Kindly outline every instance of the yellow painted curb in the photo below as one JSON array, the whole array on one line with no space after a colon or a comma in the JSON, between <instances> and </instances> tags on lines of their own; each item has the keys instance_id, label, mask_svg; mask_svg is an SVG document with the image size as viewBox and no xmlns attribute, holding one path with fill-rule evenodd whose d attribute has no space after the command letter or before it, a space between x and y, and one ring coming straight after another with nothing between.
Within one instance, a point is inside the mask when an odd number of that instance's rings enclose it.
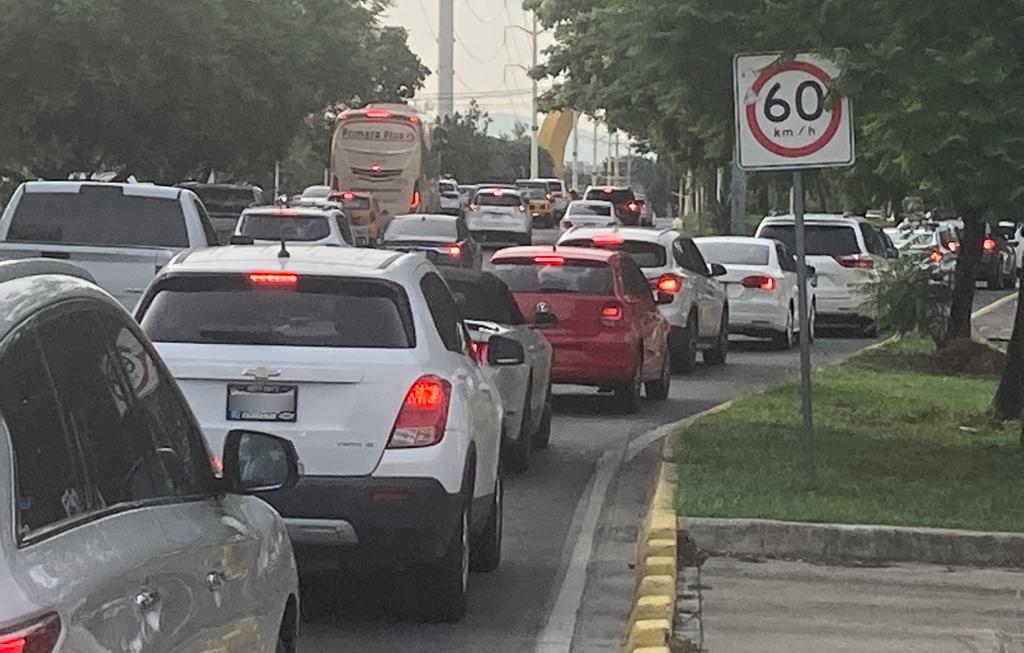
<instances>
[{"instance_id":1,"label":"yellow painted curb","mask_svg":"<svg viewBox=\"0 0 1024 653\"><path fill-rule=\"evenodd\" d=\"M677 518L674 507L674 499L676 476L674 463L662 462L657 471L657 480L641 521L636 556L637 582L624 641L624 652L629 653L668 653L667 647L672 631L678 570L677 557Z\"/></svg>"}]
</instances>

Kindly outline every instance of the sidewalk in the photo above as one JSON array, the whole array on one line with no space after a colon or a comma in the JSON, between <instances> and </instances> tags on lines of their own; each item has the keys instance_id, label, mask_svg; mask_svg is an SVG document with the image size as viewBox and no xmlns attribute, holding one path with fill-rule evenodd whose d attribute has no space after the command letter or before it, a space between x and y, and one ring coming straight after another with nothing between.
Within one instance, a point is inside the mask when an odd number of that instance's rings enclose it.
<instances>
[{"instance_id":1,"label":"sidewalk","mask_svg":"<svg viewBox=\"0 0 1024 653\"><path fill-rule=\"evenodd\" d=\"M987 340L993 345L1005 351L1012 333L1017 306L1017 300L1015 298L973 320L973 328L977 337Z\"/></svg>"},{"instance_id":2,"label":"sidewalk","mask_svg":"<svg viewBox=\"0 0 1024 653\"><path fill-rule=\"evenodd\" d=\"M1024 574L1002 570L949 568L941 566L901 565L884 568L827 567L797 562L775 561L753 563L724 558L708 559L702 573L706 651L710 653L820 653L824 651L871 653L886 651L941 653L998 653L1023 650L1020 635L1024 630Z\"/></svg>"}]
</instances>

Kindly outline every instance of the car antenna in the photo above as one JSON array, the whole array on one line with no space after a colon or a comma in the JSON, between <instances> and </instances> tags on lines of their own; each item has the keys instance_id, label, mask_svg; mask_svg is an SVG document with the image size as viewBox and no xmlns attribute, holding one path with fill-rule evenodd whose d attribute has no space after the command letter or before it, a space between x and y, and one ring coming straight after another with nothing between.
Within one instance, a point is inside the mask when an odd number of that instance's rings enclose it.
<instances>
[{"instance_id":1,"label":"car antenna","mask_svg":"<svg viewBox=\"0 0 1024 653\"><path fill-rule=\"evenodd\" d=\"M290 254L286 247L286 241L282 237L281 242L281 247L278 253L278 258L290 258Z\"/></svg>"}]
</instances>

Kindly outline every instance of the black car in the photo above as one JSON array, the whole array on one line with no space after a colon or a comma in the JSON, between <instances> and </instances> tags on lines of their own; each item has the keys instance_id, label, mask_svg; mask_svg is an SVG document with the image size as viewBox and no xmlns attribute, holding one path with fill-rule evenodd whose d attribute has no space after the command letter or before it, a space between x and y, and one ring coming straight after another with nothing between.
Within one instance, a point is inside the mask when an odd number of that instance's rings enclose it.
<instances>
[{"instance_id":1,"label":"black car","mask_svg":"<svg viewBox=\"0 0 1024 653\"><path fill-rule=\"evenodd\" d=\"M992 233L982 239L982 258L977 269L977 279L986 281L989 289L994 290L1016 287L1018 262L1015 248L1001 235L997 233Z\"/></svg>"},{"instance_id":2,"label":"black car","mask_svg":"<svg viewBox=\"0 0 1024 653\"><path fill-rule=\"evenodd\" d=\"M176 186L191 190L198 195L209 215L210 220L222 243L226 243L233 233L237 222L243 210L247 208L260 205L264 203L263 191L258 187L246 184L223 184L192 182L183 182Z\"/></svg>"},{"instance_id":3,"label":"black car","mask_svg":"<svg viewBox=\"0 0 1024 653\"><path fill-rule=\"evenodd\" d=\"M624 186L591 186L586 190L583 199L588 200L606 201L613 204L619 220L624 226L641 226L641 215L642 207L631 188Z\"/></svg>"},{"instance_id":4,"label":"black car","mask_svg":"<svg viewBox=\"0 0 1024 653\"><path fill-rule=\"evenodd\" d=\"M381 240L381 247L398 251L426 251L435 264L460 267L479 270L482 264L482 254L480 245L471 235L461 217L443 214L412 214L393 217Z\"/></svg>"}]
</instances>

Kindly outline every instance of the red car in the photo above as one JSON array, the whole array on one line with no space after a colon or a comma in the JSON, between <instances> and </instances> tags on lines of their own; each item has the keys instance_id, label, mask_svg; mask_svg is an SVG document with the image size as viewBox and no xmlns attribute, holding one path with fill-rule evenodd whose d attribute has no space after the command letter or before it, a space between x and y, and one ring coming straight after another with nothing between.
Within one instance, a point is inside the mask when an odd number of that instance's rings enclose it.
<instances>
[{"instance_id":1,"label":"red car","mask_svg":"<svg viewBox=\"0 0 1024 653\"><path fill-rule=\"evenodd\" d=\"M492 258L493 272L508 285L526 319L541 328L554 349L552 383L587 385L613 391L622 410L631 413L638 410L642 384L649 399L660 401L668 397L671 378L668 339L670 327L659 311L646 277L632 258L617 251L568 247L560 248L534 246L508 248L496 252ZM659 301L670 301L672 297L658 297Z\"/></svg>"}]
</instances>

